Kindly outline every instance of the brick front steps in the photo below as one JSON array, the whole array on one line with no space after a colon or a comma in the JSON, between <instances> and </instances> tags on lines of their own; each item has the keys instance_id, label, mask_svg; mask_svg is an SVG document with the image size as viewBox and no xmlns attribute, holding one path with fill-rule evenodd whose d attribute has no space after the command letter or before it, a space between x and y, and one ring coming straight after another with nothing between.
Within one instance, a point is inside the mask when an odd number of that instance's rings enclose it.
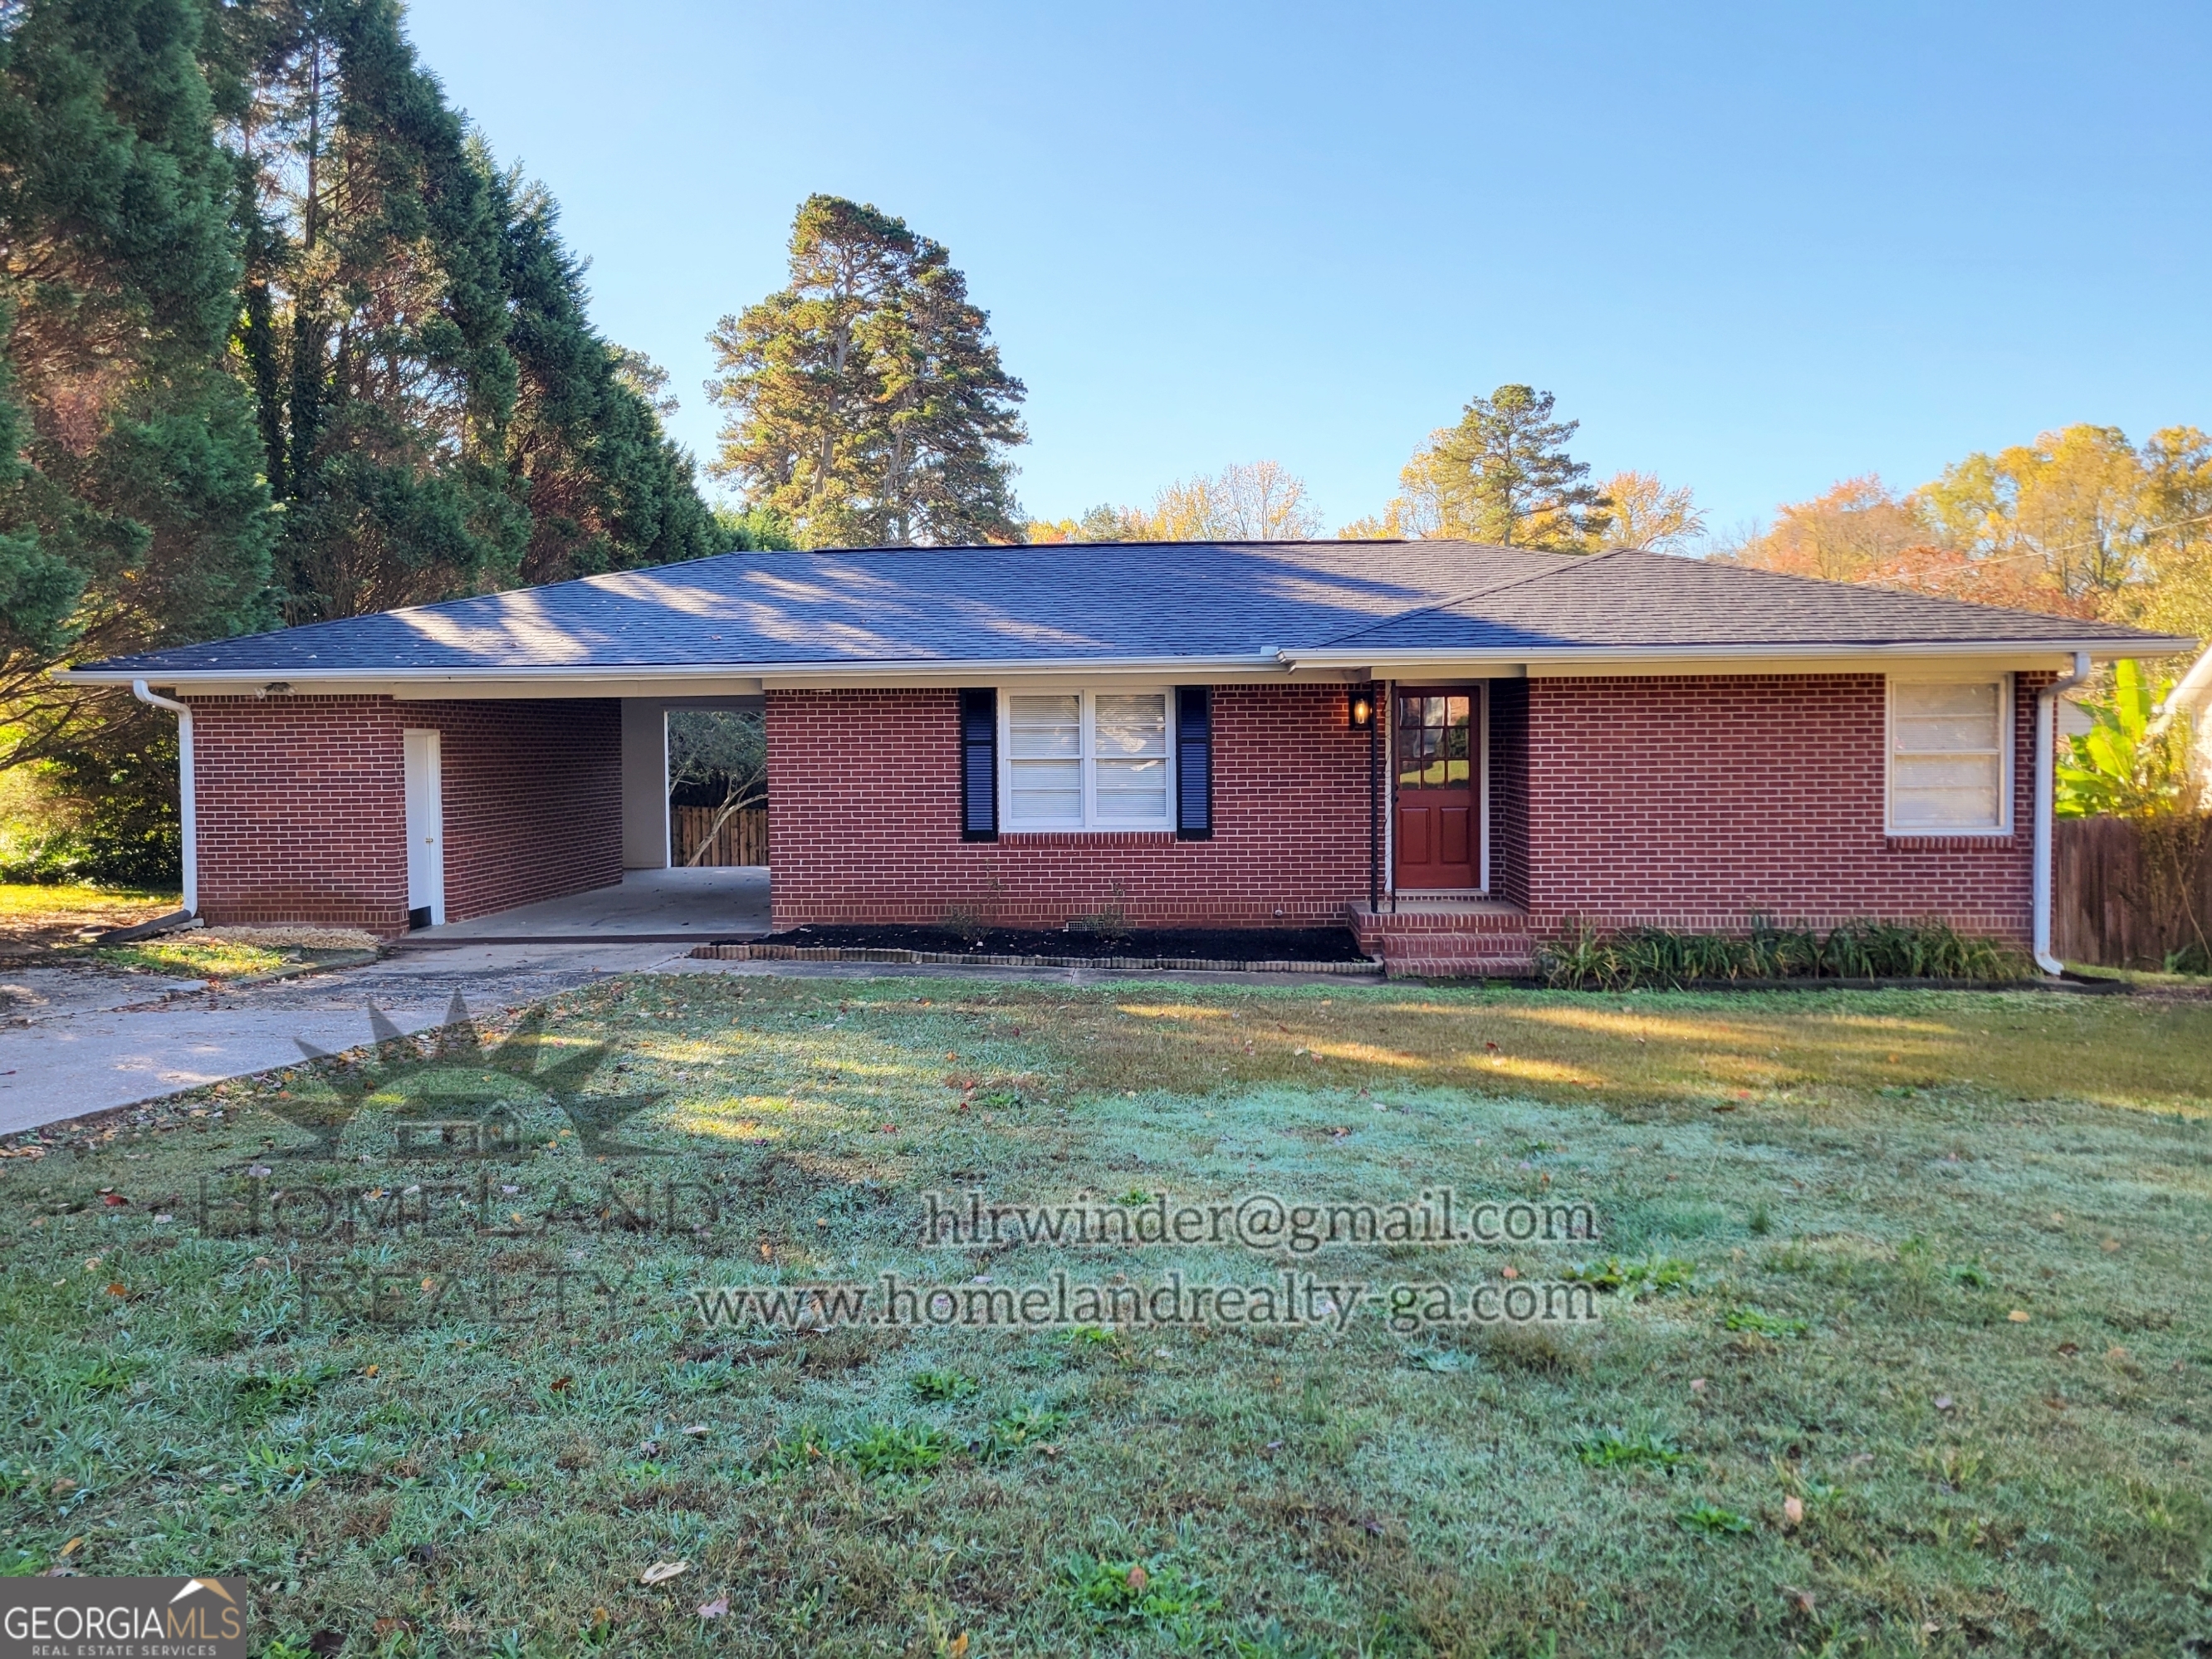
<instances>
[{"instance_id":1,"label":"brick front steps","mask_svg":"<svg viewBox=\"0 0 2212 1659\"><path fill-rule=\"evenodd\" d=\"M1395 913L1387 902L1379 914L1363 902L1346 907L1346 924L1355 931L1364 952L1382 957L1388 977L1466 978L1525 976L1534 971L1534 946L1526 914L1518 908L1495 901L1401 900Z\"/></svg>"}]
</instances>

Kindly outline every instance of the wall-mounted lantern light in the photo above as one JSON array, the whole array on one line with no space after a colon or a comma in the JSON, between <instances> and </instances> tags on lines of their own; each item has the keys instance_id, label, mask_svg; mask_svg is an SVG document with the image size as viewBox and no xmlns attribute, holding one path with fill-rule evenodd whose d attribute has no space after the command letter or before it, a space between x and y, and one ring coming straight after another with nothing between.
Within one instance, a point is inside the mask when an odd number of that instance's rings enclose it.
<instances>
[{"instance_id":1,"label":"wall-mounted lantern light","mask_svg":"<svg viewBox=\"0 0 2212 1659\"><path fill-rule=\"evenodd\" d=\"M1364 687L1353 687L1349 694L1349 720L1351 726L1356 730L1365 730L1372 726L1374 716L1374 704L1370 693Z\"/></svg>"}]
</instances>

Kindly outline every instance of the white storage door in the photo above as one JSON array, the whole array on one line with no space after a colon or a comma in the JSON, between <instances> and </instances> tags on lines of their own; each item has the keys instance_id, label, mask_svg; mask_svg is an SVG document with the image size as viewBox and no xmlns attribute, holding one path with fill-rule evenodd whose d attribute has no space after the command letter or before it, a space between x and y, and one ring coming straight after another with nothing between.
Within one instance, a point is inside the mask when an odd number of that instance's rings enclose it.
<instances>
[{"instance_id":1,"label":"white storage door","mask_svg":"<svg viewBox=\"0 0 2212 1659\"><path fill-rule=\"evenodd\" d=\"M408 840L408 903L410 927L443 924L445 914L441 734L437 730L408 730L403 732L406 830Z\"/></svg>"}]
</instances>

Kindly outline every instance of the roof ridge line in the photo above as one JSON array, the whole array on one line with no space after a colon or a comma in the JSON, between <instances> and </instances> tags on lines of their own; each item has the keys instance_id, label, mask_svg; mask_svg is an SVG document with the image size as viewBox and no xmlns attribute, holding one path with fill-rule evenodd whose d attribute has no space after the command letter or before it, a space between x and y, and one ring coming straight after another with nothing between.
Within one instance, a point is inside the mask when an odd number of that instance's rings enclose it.
<instances>
[{"instance_id":1,"label":"roof ridge line","mask_svg":"<svg viewBox=\"0 0 2212 1659\"><path fill-rule=\"evenodd\" d=\"M1540 581L1620 553L1638 550L1627 549L1610 549L1589 556L1553 555L1575 561L1551 569L1503 580L1401 611L1347 632L1318 641L1313 649L1323 649L1422 614L1440 610L1531 582ZM1548 552L1548 550L1531 549L1530 552Z\"/></svg>"}]
</instances>

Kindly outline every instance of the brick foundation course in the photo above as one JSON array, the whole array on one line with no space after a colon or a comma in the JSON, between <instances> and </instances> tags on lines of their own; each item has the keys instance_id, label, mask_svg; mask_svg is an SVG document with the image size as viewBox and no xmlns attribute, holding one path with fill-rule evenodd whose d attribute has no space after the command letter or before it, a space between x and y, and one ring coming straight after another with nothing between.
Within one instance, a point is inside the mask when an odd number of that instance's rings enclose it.
<instances>
[{"instance_id":1,"label":"brick foundation course","mask_svg":"<svg viewBox=\"0 0 2212 1659\"><path fill-rule=\"evenodd\" d=\"M385 696L285 696L269 698L193 698L200 909L211 925L302 923L361 927L386 936L404 932L407 920L403 731L434 728L441 732L447 920L459 921L621 880L619 704L607 699L398 702Z\"/></svg>"}]
</instances>

